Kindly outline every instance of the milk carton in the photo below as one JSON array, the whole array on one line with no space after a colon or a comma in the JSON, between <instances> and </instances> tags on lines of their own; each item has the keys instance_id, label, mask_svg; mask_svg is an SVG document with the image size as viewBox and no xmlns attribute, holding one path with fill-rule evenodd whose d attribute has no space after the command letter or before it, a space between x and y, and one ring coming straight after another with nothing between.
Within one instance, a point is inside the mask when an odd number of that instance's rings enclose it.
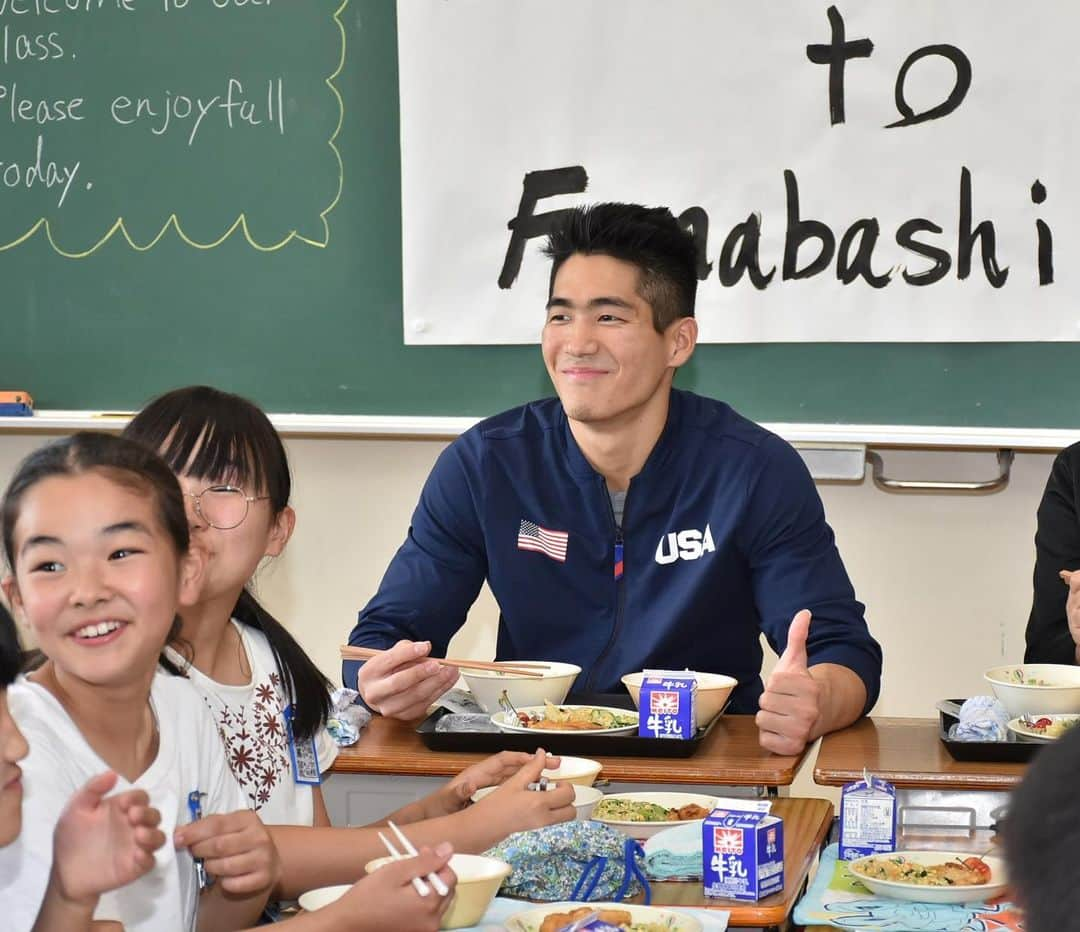
<instances>
[{"instance_id":1,"label":"milk carton","mask_svg":"<svg viewBox=\"0 0 1080 932\"><path fill-rule=\"evenodd\" d=\"M697 681L692 674L671 671L645 670L639 696L639 737L691 740L695 735L695 708Z\"/></svg>"},{"instance_id":2,"label":"milk carton","mask_svg":"<svg viewBox=\"0 0 1080 932\"><path fill-rule=\"evenodd\" d=\"M704 896L754 901L781 891L784 885L783 824L781 819L770 814L771 803L766 800L723 798L703 822Z\"/></svg>"},{"instance_id":3,"label":"milk carton","mask_svg":"<svg viewBox=\"0 0 1080 932\"><path fill-rule=\"evenodd\" d=\"M845 785L842 790L839 823L839 857L843 860L850 860L879 853L895 851L896 847L896 824L897 812L895 787L883 780L864 773L864 779Z\"/></svg>"}]
</instances>

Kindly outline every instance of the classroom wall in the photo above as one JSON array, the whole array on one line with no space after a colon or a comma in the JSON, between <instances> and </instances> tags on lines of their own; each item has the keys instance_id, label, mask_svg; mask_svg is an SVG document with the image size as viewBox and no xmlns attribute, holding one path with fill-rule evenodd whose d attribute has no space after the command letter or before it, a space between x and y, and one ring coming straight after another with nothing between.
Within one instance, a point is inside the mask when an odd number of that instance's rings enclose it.
<instances>
[{"instance_id":1,"label":"classroom wall","mask_svg":"<svg viewBox=\"0 0 1080 932\"><path fill-rule=\"evenodd\" d=\"M989 666L1022 658L1024 625L1029 607L1035 512L1052 460L1051 454L1017 454L1008 489L993 495L899 495L878 491L868 477L862 484L820 484L827 515L875 636L883 645L886 661L882 695L875 711L878 715L931 716L937 698L969 696L986 690L980 674ZM262 569L258 581L259 596L290 628L334 682L338 677L337 646L344 641L360 606L374 589L404 534L421 485L445 441L289 438L287 443L295 474L294 504L298 513L296 533L285 555ZM885 453L888 472L902 478L981 479L996 473L993 453L892 451ZM486 589L450 649L457 655L488 657L493 655L497 609ZM37 433L0 434L0 481L6 482L19 458L48 437Z\"/></svg>"}]
</instances>

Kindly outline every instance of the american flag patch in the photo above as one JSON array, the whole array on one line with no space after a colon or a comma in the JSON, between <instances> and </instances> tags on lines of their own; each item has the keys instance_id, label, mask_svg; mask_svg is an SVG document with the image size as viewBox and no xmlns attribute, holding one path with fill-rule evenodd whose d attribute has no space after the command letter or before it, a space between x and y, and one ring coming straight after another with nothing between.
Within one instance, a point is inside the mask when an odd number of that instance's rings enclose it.
<instances>
[{"instance_id":1,"label":"american flag patch","mask_svg":"<svg viewBox=\"0 0 1080 932\"><path fill-rule=\"evenodd\" d=\"M551 530L542 527L533 522L523 519L520 524L517 542L518 549L537 551L559 562L565 562L568 538L568 532Z\"/></svg>"}]
</instances>

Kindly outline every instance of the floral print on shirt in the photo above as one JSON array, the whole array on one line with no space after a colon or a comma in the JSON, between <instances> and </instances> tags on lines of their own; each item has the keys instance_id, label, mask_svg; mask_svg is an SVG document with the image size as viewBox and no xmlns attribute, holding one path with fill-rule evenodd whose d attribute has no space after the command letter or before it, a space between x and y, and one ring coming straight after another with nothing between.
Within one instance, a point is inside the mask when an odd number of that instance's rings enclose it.
<instances>
[{"instance_id":1,"label":"floral print on shirt","mask_svg":"<svg viewBox=\"0 0 1080 932\"><path fill-rule=\"evenodd\" d=\"M279 673L273 672L256 684L252 694L254 701L249 705L231 705L221 697L204 697L218 728L230 768L251 806L257 810L267 803L273 789L281 780L290 778L291 762L284 716L285 702Z\"/></svg>"}]
</instances>

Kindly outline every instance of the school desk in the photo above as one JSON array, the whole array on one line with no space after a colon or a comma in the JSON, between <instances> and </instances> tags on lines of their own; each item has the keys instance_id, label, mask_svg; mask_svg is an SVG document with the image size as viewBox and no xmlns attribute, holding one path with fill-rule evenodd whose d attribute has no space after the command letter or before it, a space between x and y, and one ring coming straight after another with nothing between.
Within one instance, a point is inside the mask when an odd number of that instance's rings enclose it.
<instances>
[{"instance_id":1,"label":"school desk","mask_svg":"<svg viewBox=\"0 0 1080 932\"><path fill-rule=\"evenodd\" d=\"M772 812L784 821L784 855L785 879L783 891L754 903L705 897L701 881L685 881L651 882L652 905L721 910L729 912L729 928L750 928L776 930L789 928L788 919L804 889L810 872L826 839L833 816L833 805L827 800L784 797L773 800ZM642 893L627 902L645 902Z\"/></svg>"},{"instance_id":2,"label":"school desk","mask_svg":"<svg viewBox=\"0 0 1080 932\"><path fill-rule=\"evenodd\" d=\"M482 754L429 751L415 732L415 725L376 716L353 747L342 749L325 784L324 793L333 824L365 824L435 789L447 778L483 758ZM602 764L601 778L610 781L607 791L643 789L640 784L676 788L694 786L745 788L742 795L774 795L778 787L791 785L806 755L780 756L761 749L753 716L724 716L711 730L694 756L683 759L591 755Z\"/></svg>"},{"instance_id":3,"label":"school desk","mask_svg":"<svg viewBox=\"0 0 1080 932\"><path fill-rule=\"evenodd\" d=\"M865 771L889 781L896 787L902 834L951 835L973 839L995 821L995 810L1007 803L1009 791L1018 784L1027 765L1020 763L967 762L954 760L940 740L938 720L881 717L863 719L850 727L823 737L814 770L815 783L837 787L861 778Z\"/></svg>"},{"instance_id":4,"label":"school desk","mask_svg":"<svg viewBox=\"0 0 1080 932\"><path fill-rule=\"evenodd\" d=\"M704 897L701 882L655 882L651 884L653 905L662 906L706 907L730 911L729 927L783 928L798 899L802 895L807 878L827 837L833 818L833 805L829 800L782 797L773 800L771 812L784 820L784 890L754 903ZM643 901L640 896L633 901Z\"/></svg>"}]
</instances>

